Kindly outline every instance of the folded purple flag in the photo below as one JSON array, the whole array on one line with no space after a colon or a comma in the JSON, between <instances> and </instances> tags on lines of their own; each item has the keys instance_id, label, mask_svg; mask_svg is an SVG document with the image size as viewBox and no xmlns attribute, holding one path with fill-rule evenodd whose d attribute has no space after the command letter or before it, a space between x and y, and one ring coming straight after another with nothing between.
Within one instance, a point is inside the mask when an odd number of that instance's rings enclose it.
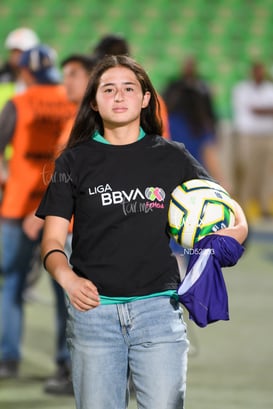
<instances>
[{"instance_id":1,"label":"folded purple flag","mask_svg":"<svg viewBox=\"0 0 273 409\"><path fill-rule=\"evenodd\" d=\"M243 253L244 247L232 237L213 234L207 236L196 243L191 251L191 255L185 276L178 288L179 301L185 306L189 313L189 318L195 322L198 326L202 327L219 320L229 320L228 295L224 279L221 268L235 265Z\"/></svg>"}]
</instances>

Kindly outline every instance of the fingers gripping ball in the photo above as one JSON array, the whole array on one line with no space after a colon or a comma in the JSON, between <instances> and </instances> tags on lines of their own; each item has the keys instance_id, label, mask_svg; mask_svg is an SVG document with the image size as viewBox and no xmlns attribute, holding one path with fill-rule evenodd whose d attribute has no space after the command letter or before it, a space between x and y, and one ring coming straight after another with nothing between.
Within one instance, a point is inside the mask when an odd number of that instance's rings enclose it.
<instances>
[{"instance_id":1,"label":"fingers gripping ball","mask_svg":"<svg viewBox=\"0 0 273 409\"><path fill-rule=\"evenodd\" d=\"M207 235L215 232L220 229L233 226L235 221L235 213L232 199L224 188L218 184L211 181L199 179L192 179L178 186L173 190L169 207L168 216L168 229L170 234L175 240L179 244L186 248L193 248L194 244Z\"/></svg>"}]
</instances>

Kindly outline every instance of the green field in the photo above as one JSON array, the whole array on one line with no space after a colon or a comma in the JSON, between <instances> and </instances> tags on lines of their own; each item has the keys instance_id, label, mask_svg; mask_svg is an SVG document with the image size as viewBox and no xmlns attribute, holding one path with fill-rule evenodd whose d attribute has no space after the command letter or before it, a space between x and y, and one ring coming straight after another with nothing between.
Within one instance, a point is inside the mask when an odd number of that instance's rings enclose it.
<instances>
[{"instance_id":1,"label":"green field","mask_svg":"<svg viewBox=\"0 0 273 409\"><path fill-rule=\"evenodd\" d=\"M245 254L237 266L224 270L229 295L230 321L213 324L202 330L194 324L189 322L189 333L195 352L190 355L188 376L186 409L273 409L273 228L272 224L263 226L263 232L258 225L252 230ZM19 379L15 381L0 381L0 409L74 409L73 397L55 397L44 394L42 388L44 379L54 371L53 357L54 345L54 309L52 305L50 282L45 274L38 284L37 291L39 297L38 301L26 304L26 327L24 345L24 358ZM131 402L130 409L136 409L135 402Z\"/></svg>"}]
</instances>

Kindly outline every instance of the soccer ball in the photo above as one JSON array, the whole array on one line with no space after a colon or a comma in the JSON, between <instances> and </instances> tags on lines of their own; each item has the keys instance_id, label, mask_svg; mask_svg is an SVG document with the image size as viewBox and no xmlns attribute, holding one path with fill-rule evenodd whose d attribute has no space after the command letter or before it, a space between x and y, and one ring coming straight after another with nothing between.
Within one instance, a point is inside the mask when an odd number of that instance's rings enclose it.
<instances>
[{"instance_id":1,"label":"soccer ball","mask_svg":"<svg viewBox=\"0 0 273 409\"><path fill-rule=\"evenodd\" d=\"M224 188L218 184L208 180L198 179L192 179L176 187L172 193L168 213L168 228L170 235L174 238L177 243L186 248L193 248L194 244L204 237L223 228L233 226L235 221L235 213L232 199Z\"/></svg>"}]
</instances>

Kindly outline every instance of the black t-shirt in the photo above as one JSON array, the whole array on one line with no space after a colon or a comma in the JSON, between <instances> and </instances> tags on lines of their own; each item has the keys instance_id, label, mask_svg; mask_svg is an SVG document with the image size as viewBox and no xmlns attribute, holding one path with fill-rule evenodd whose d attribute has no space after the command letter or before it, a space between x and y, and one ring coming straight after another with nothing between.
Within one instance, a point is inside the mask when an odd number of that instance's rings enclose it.
<instances>
[{"instance_id":1,"label":"black t-shirt","mask_svg":"<svg viewBox=\"0 0 273 409\"><path fill-rule=\"evenodd\" d=\"M36 214L43 218L48 215L59 216L70 220L74 214L72 249L70 261L76 273L91 280L97 287L100 294L107 296L139 296L176 288L180 280L176 261L170 252L167 228L168 207L172 190L184 181L195 178L209 178L207 173L185 148L183 144L167 141L159 136L146 135L142 140L128 145L109 145L90 140L64 152L57 160L54 174Z\"/></svg>"}]
</instances>

